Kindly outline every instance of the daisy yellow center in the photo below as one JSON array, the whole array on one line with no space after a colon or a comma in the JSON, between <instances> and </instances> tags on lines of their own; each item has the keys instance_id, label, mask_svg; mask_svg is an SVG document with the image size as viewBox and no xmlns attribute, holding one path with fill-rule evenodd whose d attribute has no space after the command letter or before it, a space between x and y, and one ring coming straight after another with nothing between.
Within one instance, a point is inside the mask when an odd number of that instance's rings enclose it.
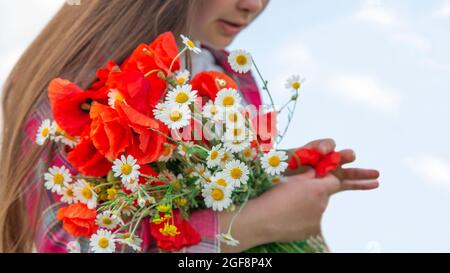
<instances>
[{"instance_id":1,"label":"daisy yellow center","mask_svg":"<svg viewBox=\"0 0 450 273\"><path fill-rule=\"evenodd\" d=\"M218 112L218 108L217 107L213 105L213 106L210 107L210 112L213 116L217 114Z\"/></svg>"},{"instance_id":2,"label":"daisy yellow center","mask_svg":"<svg viewBox=\"0 0 450 273\"><path fill-rule=\"evenodd\" d=\"M295 82L292 84L292 88L296 90L299 89L300 89L301 85L299 82Z\"/></svg>"},{"instance_id":3,"label":"daisy yellow center","mask_svg":"<svg viewBox=\"0 0 450 273\"><path fill-rule=\"evenodd\" d=\"M219 152L217 151L213 151L211 154L211 160L216 160L219 155Z\"/></svg>"},{"instance_id":4,"label":"daisy yellow center","mask_svg":"<svg viewBox=\"0 0 450 273\"><path fill-rule=\"evenodd\" d=\"M229 121L234 122L234 123L238 122L239 118L239 117L237 113L233 113L229 115Z\"/></svg>"},{"instance_id":5,"label":"daisy yellow center","mask_svg":"<svg viewBox=\"0 0 450 273\"><path fill-rule=\"evenodd\" d=\"M214 189L211 193L211 197L215 200L218 201L223 200L224 196L224 192L222 190L218 189Z\"/></svg>"},{"instance_id":6,"label":"daisy yellow center","mask_svg":"<svg viewBox=\"0 0 450 273\"><path fill-rule=\"evenodd\" d=\"M281 179L279 177L276 177L272 178L272 180L273 183L277 183L281 182Z\"/></svg>"},{"instance_id":7,"label":"daisy yellow center","mask_svg":"<svg viewBox=\"0 0 450 273\"><path fill-rule=\"evenodd\" d=\"M48 128L44 128L42 131L42 135L43 137L47 137L50 131L50 129Z\"/></svg>"},{"instance_id":8,"label":"daisy yellow center","mask_svg":"<svg viewBox=\"0 0 450 273\"><path fill-rule=\"evenodd\" d=\"M74 194L72 189L67 189L66 194L66 195L70 197L74 197Z\"/></svg>"},{"instance_id":9,"label":"daisy yellow center","mask_svg":"<svg viewBox=\"0 0 450 273\"><path fill-rule=\"evenodd\" d=\"M184 77L180 77L178 78L177 79L177 84L182 85L186 82L186 79Z\"/></svg>"},{"instance_id":10,"label":"daisy yellow center","mask_svg":"<svg viewBox=\"0 0 450 273\"><path fill-rule=\"evenodd\" d=\"M273 167L275 167L279 166L279 165L281 161L279 157L277 156L273 156L269 158L268 161L269 165Z\"/></svg>"},{"instance_id":11,"label":"daisy yellow center","mask_svg":"<svg viewBox=\"0 0 450 273\"><path fill-rule=\"evenodd\" d=\"M242 66L246 65L248 62L248 60L246 56L242 55L238 55L236 58L237 65L238 64Z\"/></svg>"},{"instance_id":12,"label":"daisy yellow center","mask_svg":"<svg viewBox=\"0 0 450 273\"><path fill-rule=\"evenodd\" d=\"M111 225L112 224L112 220L109 218L107 217L103 219L103 224L106 225Z\"/></svg>"},{"instance_id":13,"label":"daisy yellow center","mask_svg":"<svg viewBox=\"0 0 450 273\"><path fill-rule=\"evenodd\" d=\"M229 157L230 156L226 153L225 153L221 160L223 162L224 162L228 161Z\"/></svg>"},{"instance_id":14,"label":"daisy yellow center","mask_svg":"<svg viewBox=\"0 0 450 273\"><path fill-rule=\"evenodd\" d=\"M234 129L233 131L233 135L237 137L238 136L242 134L242 129Z\"/></svg>"},{"instance_id":15,"label":"daisy yellow center","mask_svg":"<svg viewBox=\"0 0 450 273\"><path fill-rule=\"evenodd\" d=\"M88 187L84 187L86 188L83 188L81 192L82 196L86 199L91 199L92 197L92 192L90 188Z\"/></svg>"},{"instance_id":16,"label":"daisy yellow center","mask_svg":"<svg viewBox=\"0 0 450 273\"><path fill-rule=\"evenodd\" d=\"M116 91L114 91L113 94L114 100L117 102L123 102L124 100L124 98L120 92Z\"/></svg>"},{"instance_id":17,"label":"daisy yellow center","mask_svg":"<svg viewBox=\"0 0 450 273\"><path fill-rule=\"evenodd\" d=\"M221 178L217 180L216 183L221 186L226 187L227 185L227 183L225 179Z\"/></svg>"},{"instance_id":18,"label":"daisy yellow center","mask_svg":"<svg viewBox=\"0 0 450 273\"><path fill-rule=\"evenodd\" d=\"M230 172L231 177L234 179L240 179L242 177L243 173L241 169L239 168L233 168Z\"/></svg>"},{"instance_id":19,"label":"daisy yellow center","mask_svg":"<svg viewBox=\"0 0 450 273\"><path fill-rule=\"evenodd\" d=\"M189 99L189 97L186 93L180 92L182 93L177 94L176 99L175 97L176 102L182 104L182 103L186 103Z\"/></svg>"},{"instance_id":20,"label":"daisy yellow center","mask_svg":"<svg viewBox=\"0 0 450 273\"><path fill-rule=\"evenodd\" d=\"M105 237L103 237L99 239L98 243L99 247L103 248L107 248L109 245L109 239Z\"/></svg>"},{"instance_id":21,"label":"daisy yellow center","mask_svg":"<svg viewBox=\"0 0 450 273\"><path fill-rule=\"evenodd\" d=\"M223 100L223 105L226 107L230 107L234 105L235 101L233 97L234 96L226 96Z\"/></svg>"},{"instance_id":22,"label":"daisy yellow center","mask_svg":"<svg viewBox=\"0 0 450 273\"><path fill-rule=\"evenodd\" d=\"M252 155L252 151L249 149L247 149L243 151L243 152L244 157L248 157L247 158L251 156Z\"/></svg>"},{"instance_id":23,"label":"daisy yellow center","mask_svg":"<svg viewBox=\"0 0 450 273\"><path fill-rule=\"evenodd\" d=\"M54 184L61 185L63 184L64 180L64 176L62 174L58 173L59 174L55 174L53 177L53 180Z\"/></svg>"},{"instance_id":24,"label":"daisy yellow center","mask_svg":"<svg viewBox=\"0 0 450 273\"><path fill-rule=\"evenodd\" d=\"M121 168L121 172L125 175L127 175L131 174L132 170L132 166L129 164L123 164Z\"/></svg>"},{"instance_id":25,"label":"daisy yellow center","mask_svg":"<svg viewBox=\"0 0 450 273\"><path fill-rule=\"evenodd\" d=\"M183 116L181 112L176 110L175 110L170 113L169 117L171 121L176 122L182 119Z\"/></svg>"},{"instance_id":26,"label":"daisy yellow center","mask_svg":"<svg viewBox=\"0 0 450 273\"><path fill-rule=\"evenodd\" d=\"M135 183L135 179L130 179L129 184L132 185Z\"/></svg>"},{"instance_id":27,"label":"daisy yellow center","mask_svg":"<svg viewBox=\"0 0 450 273\"><path fill-rule=\"evenodd\" d=\"M187 40L186 43L188 47L192 49L195 48L195 45L193 41L191 40Z\"/></svg>"}]
</instances>

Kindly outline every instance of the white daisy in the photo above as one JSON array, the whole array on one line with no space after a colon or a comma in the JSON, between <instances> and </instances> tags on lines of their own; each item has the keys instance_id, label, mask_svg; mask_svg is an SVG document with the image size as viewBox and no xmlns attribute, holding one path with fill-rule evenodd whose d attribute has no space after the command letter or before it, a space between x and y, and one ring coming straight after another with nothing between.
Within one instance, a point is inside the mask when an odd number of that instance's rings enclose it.
<instances>
[{"instance_id":1,"label":"white daisy","mask_svg":"<svg viewBox=\"0 0 450 273\"><path fill-rule=\"evenodd\" d=\"M270 177L270 181L274 184L277 184L286 182L289 180L286 177L277 175L278 176L274 176Z\"/></svg>"},{"instance_id":2,"label":"white daisy","mask_svg":"<svg viewBox=\"0 0 450 273\"><path fill-rule=\"evenodd\" d=\"M97 215L96 219L96 223L99 227L104 228L111 230L116 228L118 225L120 221L119 222L119 218L110 211L105 211Z\"/></svg>"},{"instance_id":3,"label":"white daisy","mask_svg":"<svg viewBox=\"0 0 450 273\"><path fill-rule=\"evenodd\" d=\"M138 237L135 235L131 235L128 233L126 234L119 234L119 238L116 240L120 243L126 245L130 247L135 251L139 252L142 251L142 247L141 247L143 240Z\"/></svg>"},{"instance_id":4,"label":"white daisy","mask_svg":"<svg viewBox=\"0 0 450 273\"><path fill-rule=\"evenodd\" d=\"M286 88L290 90L298 91L301 88L302 84L305 80L303 79L298 75L294 75L288 79L285 85Z\"/></svg>"},{"instance_id":5,"label":"white daisy","mask_svg":"<svg viewBox=\"0 0 450 273\"><path fill-rule=\"evenodd\" d=\"M123 154L120 159L116 159L113 163L113 165L112 169L115 177L121 177L121 179L122 183L127 184L125 183L132 184L134 184L129 182L133 180L136 181L139 179L140 171L139 173L140 166L136 163L137 161L133 156L129 155L126 158Z\"/></svg>"},{"instance_id":6,"label":"white daisy","mask_svg":"<svg viewBox=\"0 0 450 273\"><path fill-rule=\"evenodd\" d=\"M229 88L230 89L223 89L220 91L218 93L215 100L215 105L221 107L228 109L234 108L235 109L239 107L241 103L241 98L237 90Z\"/></svg>"},{"instance_id":7,"label":"white daisy","mask_svg":"<svg viewBox=\"0 0 450 273\"><path fill-rule=\"evenodd\" d=\"M163 112L160 120L164 123L171 129L179 129L189 125L191 120L191 111L187 105L180 106L174 105L169 105Z\"/></svg>"},{"instance_id":8,"label":"white daisy","mask_svg":"<svg viewBox=\"0 0 450 273\"><path fill-rule=\"evenodd\" d=\"M218 122L223 120L223 108L219 107L216 106L212 101L208 101L204 106L202 111L203 117L213 120L214 122Z\"/></svg>"},{"instance_id":9,"label":"white daisy","mask_svg":"<svg viewBox=\"0 0 450 273\"><path fill-rule=\"evenodd\" d=\"M109 231L108 230L100 229L90 238L90 244L91 250L95 253L112 253L115 251L116 247L116 236Z\"/></svg>"},{"instance_id":10,"label":"white daisy","mask_svg":"<svg viewBox=\"0 0 450 273\"><path fill-rule=\"evenodd\" d=\"M68 186L63 187L62 192L61 202L69 204L69 205L74 203L76 200L74 192L74 186L71 184L66 185Z\"/></svg>"},{"instance_id":11,"label":"white daisy","mask_svg":"<svg viewBox=\"0 0 450 273\"><path fill-rule=\"evenodd\" d=\"M209 168L213 168L220 165L221 160L224 152L222 148L221 150L221 145L216 145L210 150L207 159L207 165Z\"/></svg>"},{"instance_id":12,"label":"white daisy","mask_svg":"<svg viewBox=\"0 0 450 273\"><path fill-rule=\"evenodd\" d=\"M238 240L234 239L230 233L222 233L219 235L217 235L217 238L222 242L228 245L229 246L236 246L240 244L240 242Z\"/></svg>"},{"instance_id":13,"label":"white daisy","mask_svg":"<svg viewBox=\"0 0 450 273\"><path fill-rule=\"evenodd\" d=\"M166 103L170 105L173 104L180 106L187 105L189 105L195 101L197 97L197 91L193 90L192 91L192 86L188 84L185 85L177 86L168 93L166 97Z\"/></svg>"},{"instance_id":14,"label":"white daisy","mask_svg":"<svg viewBox=\"0 0 450 273\"><path fill-rule=\"evenodd\" d=\"M194 167L194 171L191 176L204 178L211 177L211 173L210 172L206 167L205 165L201 164L196 164Z\"/></svg>"},{"instance_id":15,"label":"white daisy","mask_svg":"<svg viewBox=\"0 0 450 273\"><path fill-rule=\"evenodd\" d=\"M239 187L242 184L246 184L248 180L249 176L249 170L247 166L245 164L238 160L232 160L226 164L224 171L225 177L226 175L227 180L233 183L235 187Z\"/></svg>"},{"instance_id":16,"label":"white daisy","mask_svg":"<svg viewBox=\"0 0 450 273\"><path fill-rule=\"evenodd\" d=\"M58 167L54 166L50 168L49 168L47 173L44 174L45 184L46 189L56 193L61 194L63 187L66 187L72 180L71 175L68 169L64 166Z\"/></svg>"},{"instance_id":17,"label":"white daisy","mask_svg":"<svg viewBox=\"0 0 450 273\"><path fill-rule=\"evenodd\" d=\"M257 154L257 151L253 148L249 147L245 149L241 152L242 156L245 161L250 161L254 160Z\"/></svg>"},{"instance_id":18,"label":"white daisy","mask_svg":"<svg viewBox=\"0 0 450 273\"><path fill-rule=\"evenodd\" d=\"M158 120L161 120L163 113L168 106L166 103L160 103L155 106L155 109L153 109L153 113L154 117Z\"/></svg>"},{"instance_id":19,"label":"white daisy","mask_svg":"<svg viewBox=\"0 0 450 273\"><path fill-rule=\"evenodd\" d=\"M122 207L121 213L126 216L129 217L133 215L134 215L137 210L137 207L131 204L127 204Z\"/></svg>"},{"instance_id":20,"label":"white daisy","mask_svg":"<svg viewBox=\"0 0 450 273\"><path fill-rule=\"evenodd\" d=\"M80 142L80 138L78 137L72 137L64 133L65 134L59 135L54 137L55 142L59 142L64 144L65 145L69 146L70 148L74 148Z\"/></svg>"},{"instance_id":21,"label":"white daisy","mask_svg":"<svg viewBox=\"0 0 450 273\"><path fill-rule=\"evenodd\" d=\"M232 204L231 195L231 191L228 189L224 187L211 184L207 184L202 191L202 195L204 198L205 204L208 208L212 208L215 211L222 211L227 208Z\"/></svg>"},{"instance_id":22,"label":"white daisy","mask_svg":"<svg viewBox=\"0 0 450 273\"><path fill-rule=\"evenodd\" d=\"M223 142L243 141L246 140L250 141L249 136L249 129L242 125L240 126L227 126L226 129L225 133L223 137Z\"/></svg>"},{"instance_id":23,"label":"white daisy","mask_svg":"<svg viewBox=\"0 0 450 273\"><path fill-rule=\"evenodd\" d=\"M48 139L52 136L53 132L57 129L53 126L53 124L49 119L45 119L42 123L38 129L36 136L36 140L35 140L37 144L43 146L47 139Z\"/></svg>"},{"instance_id":24,"label":"white daisy","mask_svg":"<svg viewBox=\"0 0 450 273\"><path fill-rule=\"evenodd\" d=\"M97 195L91 185L83 179L78 179L74 186L74 194L76 198L76 200L84 204L86 204L89 209L95 209L97 205Z\"/></svg>"},{"instance_id":25,"label":"white daisy","mask_svg":"<svg viewBox=\"0 0 450 273\"><path fill-rule=\"evenodd\" d=\"M237 110L232 108L233 109L226 109L224 114L226 127L227 126L230 127L238 127L245 126L246 122L246 120L244 116L241 112Z\"/></svg>"},{"instance_id":26,"label":"white daisy","mask_svg":"<svg viewBox=\"0 0 450 273\"><path fill-rule=\"evenodd\" d=\"M226 175L222 172L218 172L220 173L216 173L211 179L212 184L217 186L226 188L227 189L232 191L234 187L234 183L228 181Z\"/></svg>"},{"instance_id":27,"label":"white daisy","mask_svg":"<svg viewBox=\"0 0 450 273\"><path fill-rule=\"evenodd\" d=\"M248 140L244 139L245 140L240 140L228 141L224 143L224 148L234 153L238 153L243 151L250 146L250 142Z\"/></svg>"},{"instance_id":28,"label":"white daisy","mask_svg":"<svg viewBox=\"0 0 450 273\"><path fill-rule=\"evenodd\" d=\"M252 64L252 59L251 55L247 52L243 50L237 50L231 52L228 58L228 61L235 72L242 73L246 73L251 70Z\"/></svg>"},{"instance_id":29,"label":"white daisy","mask_svg":"<svg viewBox=\"0 0 450 273\"><path fill-rule=\"evenodd\" d=\"M285 161L289 158L288 157L285 152L272 150L264 155L261 159L261 164L268 174L273 175L278 175L286 170L286 169L288 165Z\"/></svg>"},{"instance_id":30,"label":"white daisy","mask_svg":"<svg viewBox=\"0 0 450 273\"><path fill-rule=\"evenodd\" d=\"M221 159L220 160L220 166L221 168L225 168L226 164L234 159L234 158L233 154L229 151L224 149L222 155Z\"/></svg>"},{"instance_id":31,"label":"white daisy","mask_svg":"<svg viewBox=\"0 0 450 273\"><path fill-rule=\"evenodd\" d=\"M175 75L175 80L177 84L178 85L182 85L186 84L189 80L190 76L190 72L188 70L184 70L182 71L178 71Z\"/></svg>"},{"instance_id":32,"label":"white daisy","mask_svg":"<svg viewBox=\"0 0 450 273\"><path fill-rule=\"evenodd\" d=\"M194 143L192 142L183 142L183 143L179 145L177 149L178 149L178 153L182 156L186 156L189 149L190 148L194 146Z\"/></svg>"},{"instance_id":33,"label":"white daisy","mask_svg":"<svg viewBox=\"0 0 450 273\"><path fill-rule=\"evenodd\" d=\"M115 109L115 106L117 102L124 102L124 97L120 91L116 89L110 89L109 93L108 94L108 105L113 108Z\"/></svg>"},{"instance_id":34,"label":"white daisy","mask_svg":"<svg viewBox=\"0 0 450 273\"><path fill-rule=\"evenodd\" d=\"M81 247L79 242L77 241L73 241L69 242L66 246L66 247L69 253L81 253Z\"/></svg>"},{"instance_id":35,"label":"white daisy","mask_svg":"<svg viewBox=\"0 0 450 273\"><path fill-rule=\"evenodd\" d=\"M195 43L190 39L187 37L183 35L180 35L182 39L183 44L191 51L195 52L193 53L199 54L201 51L201 49L197 47Z\"/></svg>"}]
</instances>

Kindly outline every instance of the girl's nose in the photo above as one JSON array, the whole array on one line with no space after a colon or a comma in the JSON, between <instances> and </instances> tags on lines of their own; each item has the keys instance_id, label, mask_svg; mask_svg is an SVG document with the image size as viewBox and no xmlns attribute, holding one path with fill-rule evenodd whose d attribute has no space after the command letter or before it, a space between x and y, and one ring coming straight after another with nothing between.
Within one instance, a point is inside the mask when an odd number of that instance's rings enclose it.
<instances>
[{"instance_id":1,"label":"girl's nose","mask_svg":"<svg viewBox=\"0 0 450 273\"><path fill-rule=\"evenodd\" d=\"M250 13L258 13L262 10L264 6L264 2L268 1L266 0L239 0L238 3L238 8L241 10L243 10Z\"/></svg>"}]
</instances>

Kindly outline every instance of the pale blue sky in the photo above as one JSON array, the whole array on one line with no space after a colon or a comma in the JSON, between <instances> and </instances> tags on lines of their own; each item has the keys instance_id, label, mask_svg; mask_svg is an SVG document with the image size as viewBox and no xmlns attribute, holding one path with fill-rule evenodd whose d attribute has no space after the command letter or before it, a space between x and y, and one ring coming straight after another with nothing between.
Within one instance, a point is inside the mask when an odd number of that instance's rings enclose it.
<instances>
[{"instance_id":1,"label":"pale blue sky","mask_svg":"<svg viewBox=\"0 0 450 273\"><path fill-rule=\"evenodd\" d=\"M442 0L423 1L415 0L368 1L330 0L303 1L273 0L264 14L234 42L231 48L244 48L252 53L269 83L279 105L289 98L289 92L284 89L284 80L292 74L300 74L307 79L302 91L300 104L288 136L283 143L283 147L295 147L317 138L334 137L340 148L354 148L360 157L356 166L378 168L382 173L380 189L372 192L360 192L342 193L333 197L323 223L324 234L333 251L442 251L450 253L450 132L447 119L450 115L449 99L450 73L450 1ZM57 9L62 0L0 0L0 84L19 55Z\"/></svg>"}]
</instances>

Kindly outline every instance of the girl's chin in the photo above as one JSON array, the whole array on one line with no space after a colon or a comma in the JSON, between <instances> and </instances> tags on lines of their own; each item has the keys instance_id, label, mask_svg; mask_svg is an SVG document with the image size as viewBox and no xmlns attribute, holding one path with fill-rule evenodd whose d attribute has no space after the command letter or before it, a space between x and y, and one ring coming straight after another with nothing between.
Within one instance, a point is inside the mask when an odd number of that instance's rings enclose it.
<instances>
[{"instance_id":1,"label":"girl's chin","mask_svg":"<svg viewBox=\"0 0 450 273\"><path fill-rule=\"evenodd\" d=\"M233 41L235 37L236 36L213 35L215 36L207 40L209 41L204 41L204 44L214 49L219 50L223 49L229 46Z\"/></svg>"}]
</instances>

